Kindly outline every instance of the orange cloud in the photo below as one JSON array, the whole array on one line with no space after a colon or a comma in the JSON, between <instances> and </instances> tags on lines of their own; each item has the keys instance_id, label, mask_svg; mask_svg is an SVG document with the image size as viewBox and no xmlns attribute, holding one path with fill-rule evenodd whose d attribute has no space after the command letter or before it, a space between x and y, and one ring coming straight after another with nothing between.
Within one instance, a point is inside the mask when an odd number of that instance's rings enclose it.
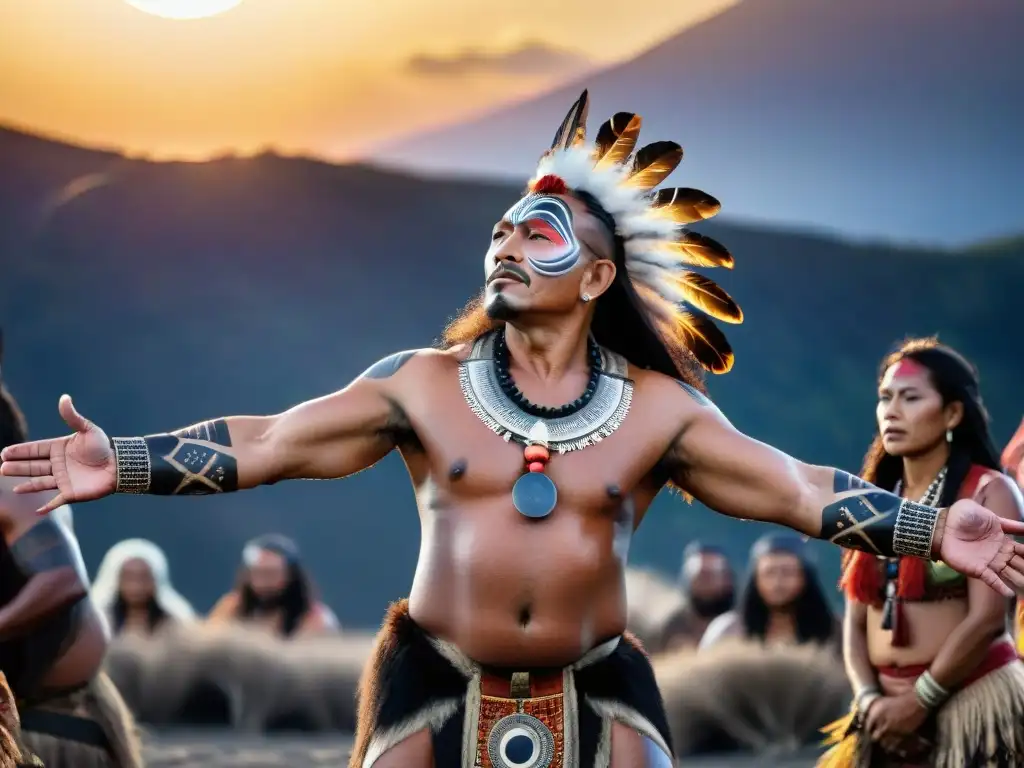
<instances>
[{"instance_id":1,"label":"orange cloud","mask_svg":"<svg viewBox=\"0 0 1024 768\"><path fill-rule=\"evenodd\" d=\"M592 61L582 53L555 47L539 41L530 41L505 52L492 52L474 48L467 48L453 55L439 56L422 53L411 57L407 64L407 70L416 74L432 76L460 76L476 74L523 75L561 75L583 71L592 65Z\"/></svg>"}]
</instances>

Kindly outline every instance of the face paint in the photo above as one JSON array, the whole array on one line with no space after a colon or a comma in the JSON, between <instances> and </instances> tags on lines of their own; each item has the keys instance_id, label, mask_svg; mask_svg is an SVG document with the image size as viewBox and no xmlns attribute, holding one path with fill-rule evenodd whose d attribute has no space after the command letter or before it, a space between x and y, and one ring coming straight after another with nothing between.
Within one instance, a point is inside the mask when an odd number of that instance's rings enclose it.
<instances>
[{"instance_id":1,"label":"face paint","mask_svg":"<svg viewBox=\"0 0 1024 768\"><path fill-rule=\"evenodd\" d=\"M511 208L504 218L515 227L525 223L533 234L543 235L546 240L529 240L525 255L531 266L538 274L548 277L557 277L568 273L580 262L581 246L574 233L572 212L563 200L549 195L528 195Z\"/></svg>"},{"instance_id":2,"label":"face paint","mask_svg":"<svg viewBox=\"0 0 1024 768\"><path fill-rule=\"evenodd\" d=\"M922 365L911 358L904 358L897 363L893 369L891 378L900 378L917 376L923 374L927 374L927 369Z\"/></svg>"}]
</instances>

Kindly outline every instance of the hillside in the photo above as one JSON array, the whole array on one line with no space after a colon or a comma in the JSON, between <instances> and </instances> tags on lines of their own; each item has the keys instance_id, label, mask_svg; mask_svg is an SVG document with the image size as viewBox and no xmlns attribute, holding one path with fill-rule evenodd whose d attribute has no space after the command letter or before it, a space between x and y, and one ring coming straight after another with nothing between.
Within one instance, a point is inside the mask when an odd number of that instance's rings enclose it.
<instances>
[{"instance_id":1,"label":"hillside","mask_svg":"<svg viewBox=\"0 0 1024 768\"><path fill-rule=\"evenodd\" d=\"M343 167L271 155L198 164L157 164L119 158L0 130L0 321L7 336L3 378L22 401L35 437L64 431L55 409L60 393L72 392L81 411L116 435L162 431L221 414L271 412L342 386L374 360L395 350L430 344L450 314L479 288L490 224L518 194L514 187L463 182L432 182L364 167ZM901 250L724 222L702 228L734 249L736 271L717 276L746 311L747 322L732 332L738 357L734 372L711 382L712 395L739 428L808 460L855 469L872 432L874 371L881 354L904 333L938 333L979 362L998 440L1005 441L1020 421L1021 337L999 337L1016 315L1024 279L1024 249L971 254ZM167 548L178 587L205 610L228 585L244 538L272 529L298 537L326 595L345 624L376 624L387 601L406 593L419 545L413 495L399 459L390 456L372 471L338 483L291 483L237 495L203 499L114 498L77 509L76 526L92 569L110 544L129 535L151 537ZM740 562L759 527L726 520L667 496L659 499L632 549L634 562L674 571L683 545L696 536L722 541ZM822 548L829 579L835 576L835 553Z\"/></svg>"},{"instance_id":2,"label":"hillside","mask_svg":"<svg viewBox=\"0 0 1024 768\"><path fill-rule=\"evenodd\" d=\"M1024 153L1018 140L1024 131L1024 5L1016 0L868 0L837 2L814 0L745 0L717 16L685 30L641 56L543 95L471 121L388 143L373 154L391 164L427 172L503 175L517 179L527 177L565 112L584 86L590 89L592 132L615 111L631 110L644 116L646 140L678 140L688 153L682 168L689 185L707 189L724 201L726 211L744 218L825 228L856 237L876 237L948 245L1017 233L1021 227L1019 201L1024 195Z\"/></svg>"}]
</instances>

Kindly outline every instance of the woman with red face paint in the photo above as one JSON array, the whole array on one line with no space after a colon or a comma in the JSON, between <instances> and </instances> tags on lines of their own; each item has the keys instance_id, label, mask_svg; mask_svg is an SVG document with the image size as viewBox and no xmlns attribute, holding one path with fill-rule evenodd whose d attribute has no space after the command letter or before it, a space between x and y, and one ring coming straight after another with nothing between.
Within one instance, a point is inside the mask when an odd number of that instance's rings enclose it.
<instances>
[{"instance_id":1,"label":"woman with red face paint","mask_svg":"<svg viewBox=\"0 0 1024 768\"><path fill-rule=\"evenodd\" d=\"M845 554L841 586L848 600L844 624L844 660L855 696L852 714L828 728L833 746L818 766L935 766L942 768L977 766L1018 766L1024 764L1024 671L1007 628L1007 599L979 581L958 574L943 563L911 558L886 559L859 552ZM1000 469L1000 457L992 442L975 369L962 355L932 339L910 340L883 361L878 389L878 434L866 455L863 479L922 503L947 505L960 498L972 498L1002 516L1018 520L1022 514L1021 492Z\"/></svg>"}]
</instances>

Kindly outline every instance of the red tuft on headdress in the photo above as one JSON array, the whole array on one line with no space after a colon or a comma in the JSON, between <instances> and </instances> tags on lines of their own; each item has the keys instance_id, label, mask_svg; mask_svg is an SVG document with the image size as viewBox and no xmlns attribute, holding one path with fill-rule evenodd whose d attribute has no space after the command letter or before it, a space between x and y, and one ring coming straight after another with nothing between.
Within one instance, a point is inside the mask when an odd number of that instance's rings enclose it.
<instances>
[{"instance_id":1,"label":"red tuft on headdress","mask_svg":"<svg viewBox=\"0 0 1024 768\"><path fill-rule=\"evenodd\" d=\"M568 186L560 176L549 174L541 177L531 184L531 192L538 194L564 194L568 192Z\"/></svg>"}]
</instances>

